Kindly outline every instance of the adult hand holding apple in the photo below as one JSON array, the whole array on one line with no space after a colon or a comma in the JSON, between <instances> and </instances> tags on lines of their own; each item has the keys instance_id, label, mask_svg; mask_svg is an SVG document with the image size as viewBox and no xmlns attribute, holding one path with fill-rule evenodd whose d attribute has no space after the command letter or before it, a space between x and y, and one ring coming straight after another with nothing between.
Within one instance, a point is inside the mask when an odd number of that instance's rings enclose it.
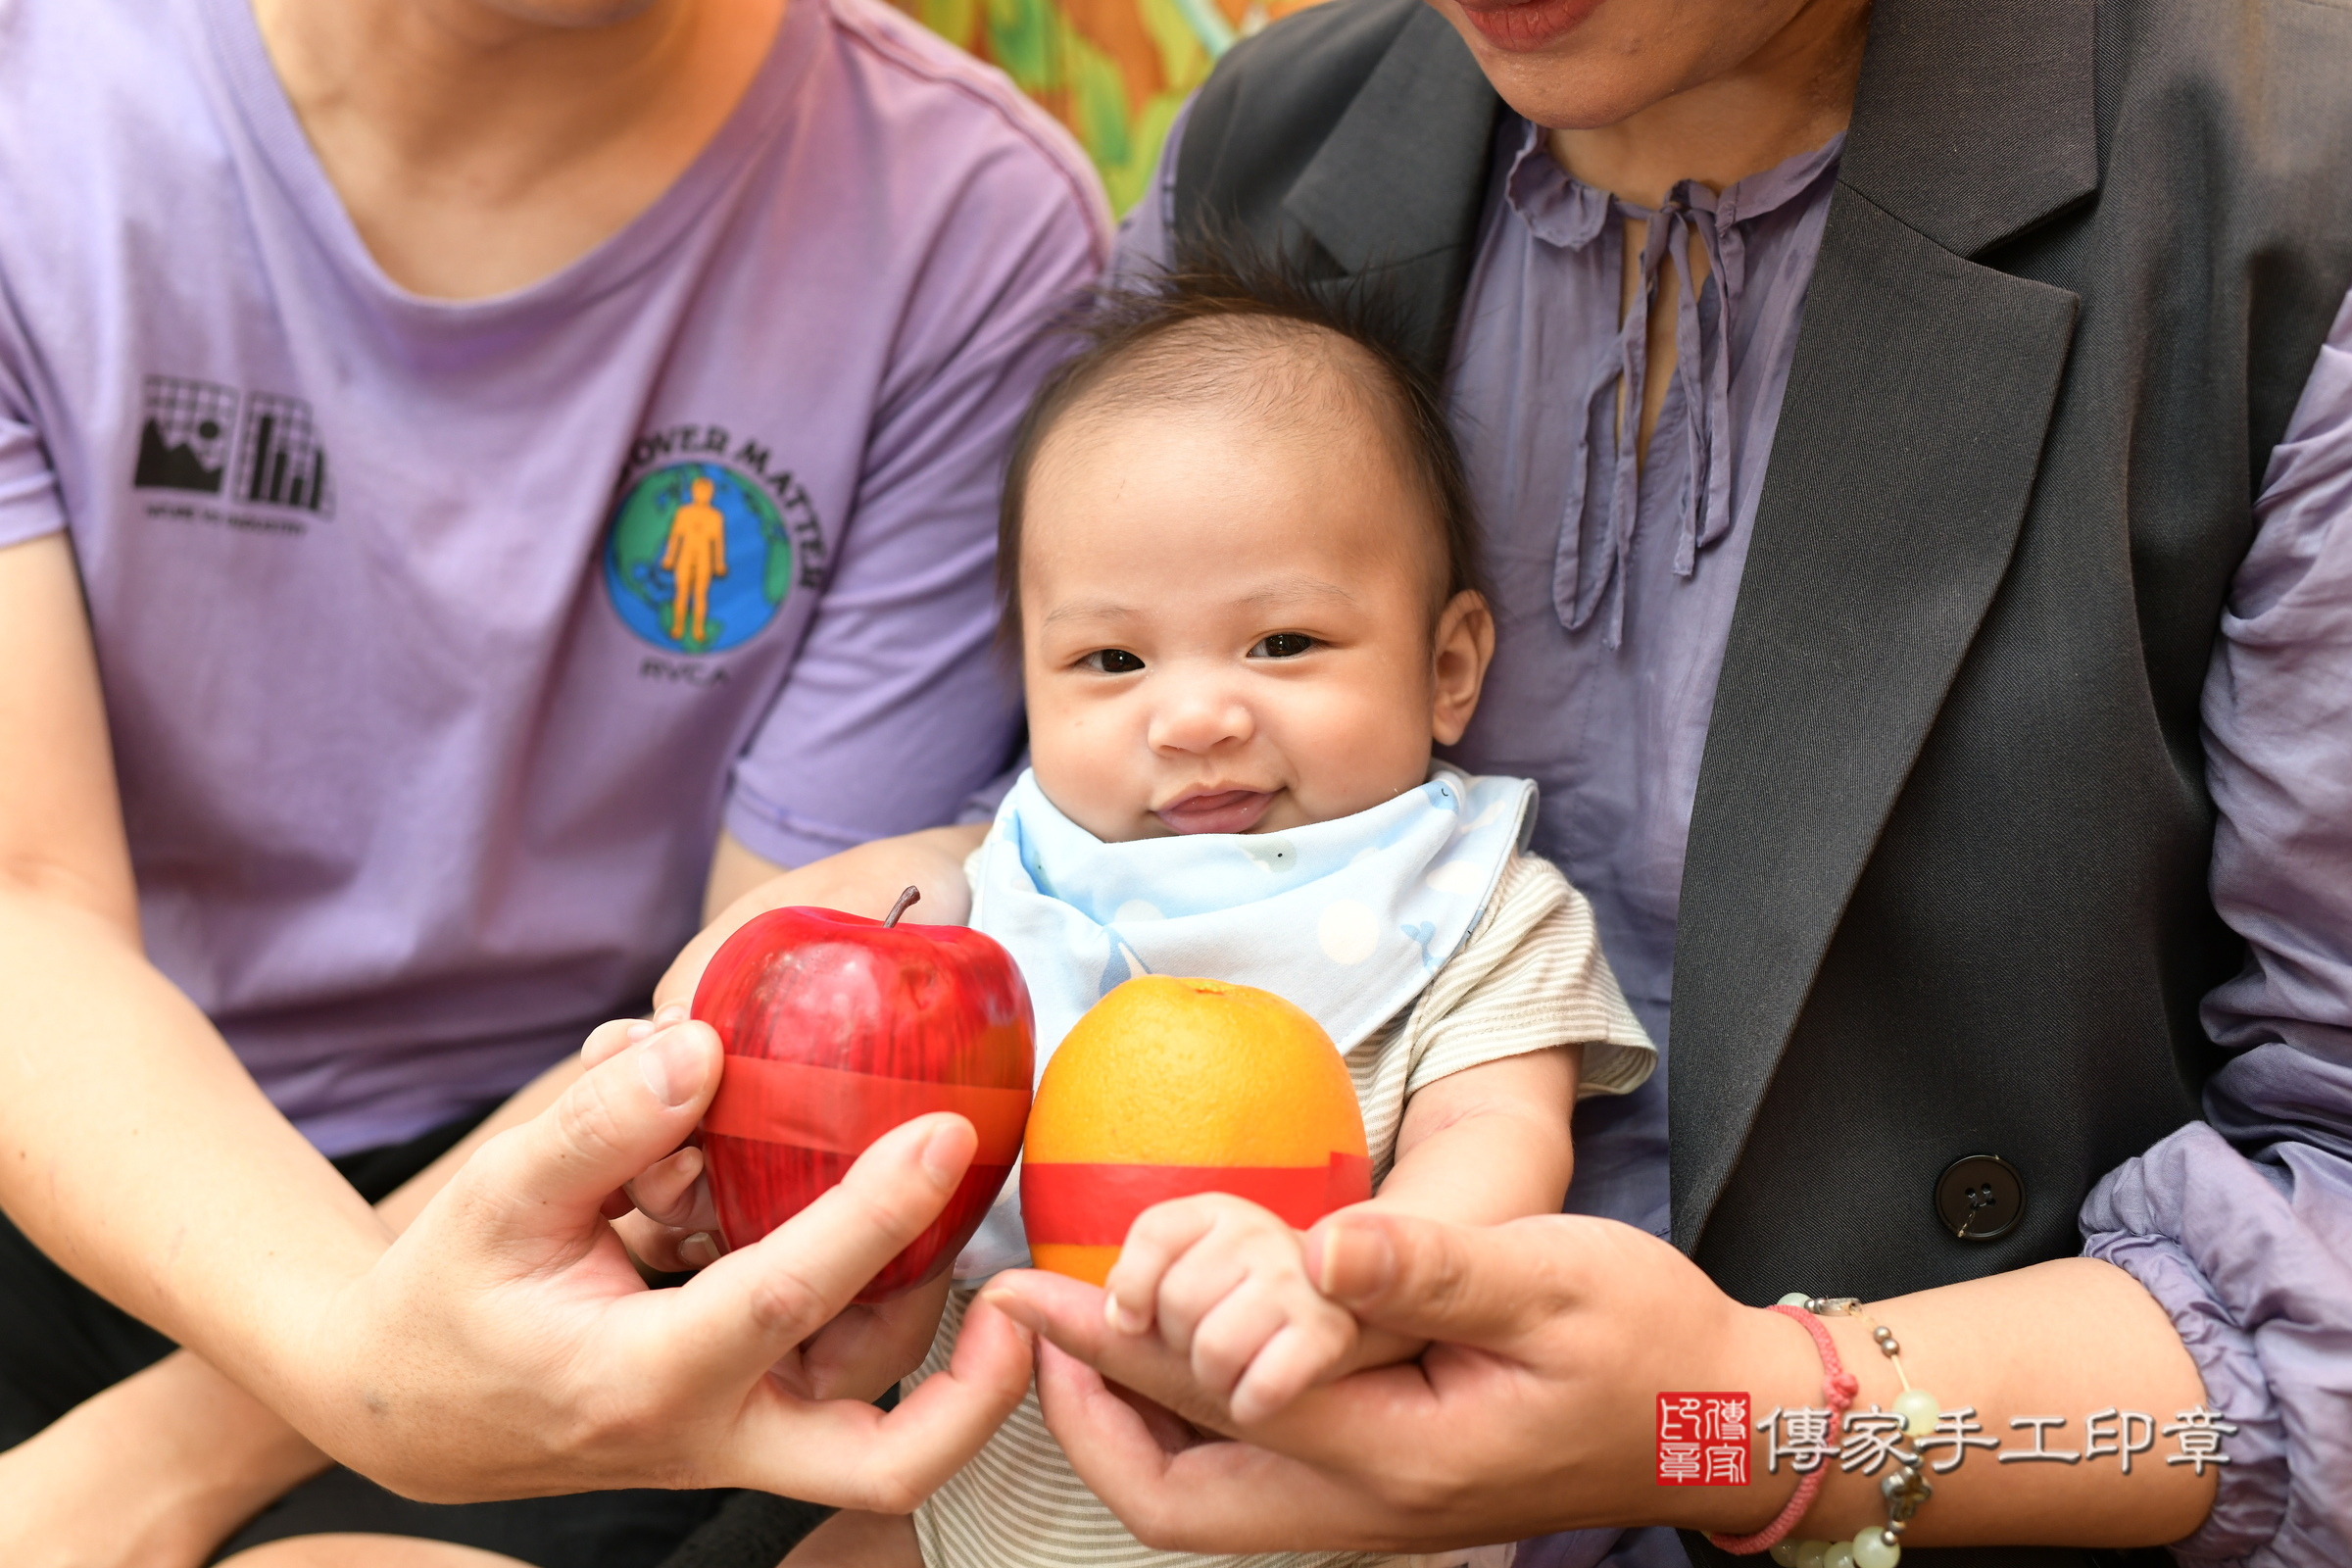
<instances>
[{"instance_id":1,"label":"adult hand holding apple","mask_svg":"<svg viewBox=\"0 0 2352 1568\"><path fill-rule=\"evenodd\" d=\"M648 1291L604 1217L620 1185L682 1144L708 1105L721 1074L719 1042L708 1026L684 1021L632 1042L618 1026L600 1032L591 1068L542 1116L486 1144L371 1268L345 1287L286 1361L297 1373L264 1394L331 1453L408 1495L450 1501L662 1481L680 1487L750 1487L848 1506L904 1511L962 1462L1024 1396L1031 1362L1026 1338L999 1315L967 1329L955 1365L886 1415L858 1399L808 1400L807 1363L828 1356L841 1309L879 1268L933 1222L965 1174L976 1139L957 1116L924 1115L876 1141L832 1189L760 1242L731 1253L677 1290Z\"/></svg>"}]
</instances>

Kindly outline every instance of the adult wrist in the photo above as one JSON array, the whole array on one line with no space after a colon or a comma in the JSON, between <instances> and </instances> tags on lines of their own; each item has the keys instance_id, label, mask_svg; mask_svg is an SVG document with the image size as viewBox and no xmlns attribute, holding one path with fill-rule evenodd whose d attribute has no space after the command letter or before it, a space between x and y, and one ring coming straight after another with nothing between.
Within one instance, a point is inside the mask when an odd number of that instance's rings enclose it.
<instances>
[{"instance_id":1,"label":"adult wrist","mask_svg":"<svg viewBox=\"0 0 2352 1568\"><path fill-rule=\"evenodd\" d=\"M1883 1485L1900 1478L1900 1466L1886 1474L1867 1474L1846 1468L1839 1449L1823 1458L1821 1494L1788 1532L1788 1543L1854 1543L1862 1533L1881 1533L1877 1552L1900 1544L1900 1530L1887 1533L1892 1499ZM1824 1312L1812 1318L1823 1330L1853 1385L1853 1402L1847 1416L1884 1411L1911 1420L1898 1406L1898 1396L1910 1391L1910 1383L1883 1347L1899 1343L1876 1318L1843 1312ZM1905 1504L1904 1521L1935 1489L1926 1483ZM1924 1463L1915 1468L1915 1481L1924 1481Z\"/></svg>"},{"instance_id":2,"label":"adult wrist","mask_svg":"<svg viewBox=\"0 0 2352 1568\"><path fill-rule=\"evenodd\" d=\"M220 1363L232 1379L285 1423L294 1437L327 1458L366 1472L365 1439L371 1429L383 1426L380 1395L368 1382L385 1374L384 1348L395 1339L375 1325L374 1301L379 1290L380 1250L367 1268L344 1268L318 1281L316 1294L298 1314L292 1302L281 1300L267 1335L268 1352L241 1363Z\"/></svg>"},{"instance_id":3,"label":"adult wrist","mask_svg":"<svg viewBox=\"0 0 2352 1568\"><path fill-rule=\"evenodd\" d=\"M1834 1452L1820 1465L1825 1481L1813 1504L1790 1532L1791 1540L1850 1541L1859 1531L1886 1522L1885 1506L1877 1477L1844 1470ZM1900 1387L1873 1341L1869 1326L1857 1318L1826 1315L1816 1319L1834 1345L1843 1369L1856 1380L1850 1411L1865 1412L1876 1406L1889 1409ZM1822 1402L1819 1387L1789 1407L1817 1406ZM1769 1448L1770 1434L1758 1434L1759 1446Z\"/></svg>"},{"instance_id":4,"label":"adult wrist","mask_svg":"<svg viewBox=\"0 0 2352 1568\"><path fill-rule=\"evenodd\" d=\"M1783 1453L1774 1461L1770 1413L1825 1408L1825 1363L1814 1339L1799 1324L1769 1308L1737 1307L1722 1331L1713 1337L1717 1352L1679 1377L1690 1393L1733 1393L1746 1396L1749 1425L1746 1486L1658 1486L1659 1505L1651 1522L1725 1536L1752 1536L1772 1526L1805 1480ZM1886 1522L1876 1479L1840 1471L1834 1452L1821 1467L1824 1477L1813 1501L1788 1532L1788 1539L1849 1540L1863 1529ZM1896 1390L1893 1375L1870 1364L1882 1360L1866 1327L1854 1319L1827 1318L1817 1320L1830 1337L1842 1369L1858 1381L1852 1408L1888 1405Z\"/></svg>"},{"instance_id":5,"label":"adult wrist","mask_svg":"<svg viewBox=\"0 0 2352 1568\"><path fill-rule=\"evenodd\" d=\"M2177 1338L2137 1288L2117 1289L2114 1271L2069 1260L1878 1303L1815 1302L1822 1314L1811 1318L1850 1378L1850 1405L1833 1433L1825 1394L1750 1411L1784 1476L1799 1465L1822 1478L1818 1495L1784 1540L1819 1544L1835 1563L1846 1549L1859 1561L1884 1559L1887 1526L1904 1525L1893 1544L1903 1548L1984 1544L2135 1546L2179 1539L2209 1504L2213 1474L2228 1463L2197 1405L2198 1390L2168 1363ZM2177 1436L2179 1452L2151 1453L2159 1439Z\"/></svg>"},{"instance_id":6,"label":"adult wrist","mask_svg":"<svg viewBox=\"0 0 2352 1568\"><path fill-rule=\"evenodd\" d=\"M1749 1426L1772 1409L1817 1406L1823 1398L1823 1365L1816 1346L1803 1329L1778 1312L1739 1305L1715 1340L1716 1353L1690 1375L1690 1389L1663 1390L1659 1393L1735 1393L1746 1396ZM1746 1485L1658 1486L1664 1516L1655 1522L1712 1534L1746 1536L1767 1529L1797 1492L1803 1478L1784 1464L1775 1472L1767 1468L1768 1446L1764 1433L1749 1433ZM1807 1517L1822 1511L1819 1498Z\"/></svg>"}]
</instances>

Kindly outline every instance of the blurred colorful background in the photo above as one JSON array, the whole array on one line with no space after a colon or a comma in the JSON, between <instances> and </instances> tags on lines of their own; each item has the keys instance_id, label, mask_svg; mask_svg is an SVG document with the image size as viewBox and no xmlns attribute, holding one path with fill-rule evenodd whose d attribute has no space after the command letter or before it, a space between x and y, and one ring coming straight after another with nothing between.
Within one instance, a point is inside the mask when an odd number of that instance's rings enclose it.
<instances>
[{"instance_id":1,"label":"blurred colorful background","mask_svg":"<svg viewBox=\"0 0 2352 1568\"><path fill-rule=\"evenodd\" d=\"M1000 69L1070 128L1100 170L1114 212L1124 214L1148 185L1166 130L1186 96L1204 79L1216 57L1235 40L1313 0L893 0L927 25Z\"/></svg>"}]
</instances>

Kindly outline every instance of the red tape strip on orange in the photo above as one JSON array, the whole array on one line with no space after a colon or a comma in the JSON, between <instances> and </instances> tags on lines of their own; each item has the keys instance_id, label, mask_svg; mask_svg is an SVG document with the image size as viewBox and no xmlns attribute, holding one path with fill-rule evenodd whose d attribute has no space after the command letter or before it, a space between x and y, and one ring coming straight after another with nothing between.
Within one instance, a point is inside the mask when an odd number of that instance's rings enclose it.
<instances>
[{"instance_id":1,"label":"red tape strip on orange","mask_svg":"<svg viewBox=\"0 0 2352 1568\"><path fill-rule=\"evenodd\" d=\"M721 1084L702 1123L707 1130L739 1138L792 1145L855 1155L888 1131L916 1116L939 1111L955 1112L971 1121L979 1137L974 1164L1009 1165L1019 1152L1031 1096L1029 1090L930 1083L733 1054L726 1057Z\"/></svg>"},{"instance_id":2,"label":"red tape strip on orange","mask_svg":"<svg viewBox=\"0 0 2352 1568\"><path fill-rule=\"evenodd\" d=\"M1362 1155L1335 1152L1326 1166L1160 1165L1112 1163L1024 1163L1020 1182L1023 1223L1032 1245L1121 1246L1137 1214L1159 1202L1208 1192L1229 1193L1266 1208L1295 1228L1304 1229L1329 1212L1371 1197L1370 1161Z\"/></svg>"}]
</instances>

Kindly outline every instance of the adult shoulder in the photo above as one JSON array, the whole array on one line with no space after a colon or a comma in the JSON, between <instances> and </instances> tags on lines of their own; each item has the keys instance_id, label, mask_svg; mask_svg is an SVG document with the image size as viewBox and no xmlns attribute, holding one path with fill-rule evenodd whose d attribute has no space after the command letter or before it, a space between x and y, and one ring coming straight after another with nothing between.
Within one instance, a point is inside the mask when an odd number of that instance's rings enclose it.
<instances>
[{"instance_id":1,"label":"adult shoulder","mask_svg":"<svg viewBox=\"0 0 2352 1568\"><path fill-rule=\"evenodd\" d=\"M1176 159L1173 216L1177 250L1236 241L1257 252L1283 252L1314 275L1368 279L1396 315L1398 346L1436 375L1446 364L1454 317L1470 268L1500 100L1449 24L1418 0L1327 0L1277 24L1229 52L1193 103Z\"/></svg>"},{"instance_id":2,"label":"adult shoulder","mask_svg":"<svg viewBox=\"0 0 2352 1568\"><path fill-rule=\"evenodd\" d=\"M1108 214L1094 168L1072 135L1002 73L880 0L825 0L845 58L865 88L868 130L885 142L918 142L924 165L945 189L1003 199L1004 181L1056 192L1098 234L1098 249L1106 244ZM903 146L877 146L871 150L884 158L908 150ZM968 191L974 179L1000 188Z\"/></svg>"},{"instance_id":3,"label":"adult shoulder","mask_svg":"<svg viewBox=\"0 0 2352 1568\"><path fill-rule=\"evenodd\" d=\"M1220 61L1189 111L1177 174L1180 193L1215 186L1237 197L1279 200L1313 158L1400 36L1427 10L1422 0L1323 0L1236 44Z\"/></svg>"},{"instance_id":4,"label":"adult shoulder","mask_svg":"<svg viewBox=\"0 0 2352 1568\"><path fill-rule=\"evenodd\" d=\"M45 247L70 258L78 249L62 235L100 215L108 202L134 188L143 198L138 220L159 234L171 234L182 212L217 200L209 183L225 176L230 166L214 65L221 45L205 34L198 15L184 2L150 6L0 4L0 207L10 214L9 231L35 250Z\"/></svg>"}]
</instances>

